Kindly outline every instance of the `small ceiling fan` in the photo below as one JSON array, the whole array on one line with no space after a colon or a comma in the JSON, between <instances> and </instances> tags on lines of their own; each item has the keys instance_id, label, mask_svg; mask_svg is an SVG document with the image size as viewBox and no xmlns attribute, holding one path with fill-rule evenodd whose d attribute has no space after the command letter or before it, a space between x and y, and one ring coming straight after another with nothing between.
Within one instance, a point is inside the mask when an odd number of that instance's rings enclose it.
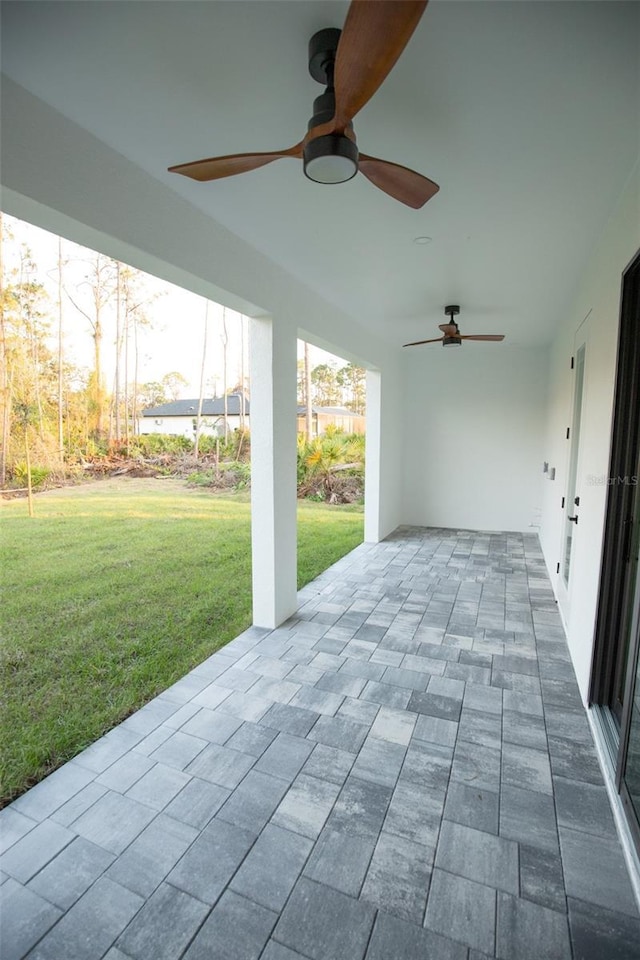
<instances>
[{"instance_id":1,"label":"small ceiling fan","mask_svg":"<svg viewBox=\"0 0 640 960\"><path fill-rule=\"evenodd\" d=\"M284 157L302 159L306 176L316 182L330 184L346 182L359 171L377 187L395 199L415 209L422 207L439 189L437 184L413 170L359 152L352 123L355 116L377 91L405 48L426 7L428 0L352 0L343 29L326 28L314 34L309 43L309 71L314 80L326 86L324 93L317 97L305 137L293 147L278 151L221 156L171 166L168 170L202 182L216 180L253 170Z\"/></svg>"},{"instance_id":2,"label":"small ceiling fan","mask_svg":"<svg viewBox=\"0 0 640 960\"><path fill-rule=\"evenodd\" d=\"M436 338L409 343L402 345L406 347L439 342L445 347L461 345L463 340L487 341L499 342L504 340L505 335L483 335L479 334L465 335L461 334L457 323L453 318L461 313L459 305L447 305L444 311L446 316L450 317L450 323L439 324L439 329L443 331L443 336Z\"/></svg>"}]
</instances>

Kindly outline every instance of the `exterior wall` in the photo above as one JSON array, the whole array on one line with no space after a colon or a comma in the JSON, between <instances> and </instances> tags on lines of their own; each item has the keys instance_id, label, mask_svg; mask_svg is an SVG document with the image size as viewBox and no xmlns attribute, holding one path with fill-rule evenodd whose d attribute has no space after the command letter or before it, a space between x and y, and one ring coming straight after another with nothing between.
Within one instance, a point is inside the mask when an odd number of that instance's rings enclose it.
<instances>
[{"instance_id":1,"label":"exterior wall","mask_svg":"<svg viewBox=\"0 0 640 960\"><path fill-rule=\"evenodd\" d=\"M567 479L568 449L565 430L571 421L573 381L568 360L573 352L575 332L581 324L586 333L584 393L577 489L580 497L579 522L576 528L568 608L564 612L569 644L582 694L586 701L591 665L605 515L613 406L622 272L640 246L640 164L630 179L593 254L567 315L561 323L550 355L549 374L549 394L544 459L557 468L556 482L545 484L542 518L541 542L552 580L557 583L556 564L560 559L565 514L560 505Z\"/></svg>"},{"instance_id":2,"label":"exterior wall","mask_svg":"<svg viewBox=\"0 0 640 960\"><path fill-rule=\"evenodd\" d=\"M138 417L138 430L140 434L161 434L185 437L193 441L195 435L194 416L172 416L168 417ZM221 418L204 417L201 426L202 435L219 436L223 435L223 426ZM227 419L230 432L240 428L240 417L229 415ZM245 425L248 430L250 425L248 416L245 416Z\"/></svg>"},{"instance_id":3,"label":"exterior wall","mask_svg":"<svg viewBox=\"0 0 640 960\"><path fill-rule=\"evenodd\" d=\"M355 433L362 434L366 433L366 417L355 414L351 416L347 416L324 414L314 414L313 419L313 425L314 435L323 434L329 426L334 426L342 430L346 433ZM306 429L306 420L305 416L297 416L297 429L298 433L305 433Z\"/></svg>"},{"instance_id":4,"label":"exterior wall","mask_svg":"<svg viewBox=\"0 0 640 960\"><path fill-rule=\"evenodd\" d=\"M405 358L406 397L404 415L404 522L411 524L489 530L536 531L539 520L542 491L542 456L546 397L547 351L542 348L516 348L505 342L499 345L469 344L446 350L436 346L408 351Z\"/></svg>"}]
</instances>

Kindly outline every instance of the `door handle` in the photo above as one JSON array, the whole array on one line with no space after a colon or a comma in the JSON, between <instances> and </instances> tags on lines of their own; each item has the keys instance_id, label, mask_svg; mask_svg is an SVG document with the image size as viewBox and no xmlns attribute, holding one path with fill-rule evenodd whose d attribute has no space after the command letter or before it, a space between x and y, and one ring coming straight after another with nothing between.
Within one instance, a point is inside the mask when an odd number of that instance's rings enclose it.
<instances>
[{"instance_id":1,"label":"door handle","mask_svg":"<svg viewBox=\"0 0 640 960\"><path fill-rule=\"evenodd\" d=\"M578 522L578 515L574 515L576 516L570 516L567 518L568 520L577 524Z\"/></svg>"}]
</instances>

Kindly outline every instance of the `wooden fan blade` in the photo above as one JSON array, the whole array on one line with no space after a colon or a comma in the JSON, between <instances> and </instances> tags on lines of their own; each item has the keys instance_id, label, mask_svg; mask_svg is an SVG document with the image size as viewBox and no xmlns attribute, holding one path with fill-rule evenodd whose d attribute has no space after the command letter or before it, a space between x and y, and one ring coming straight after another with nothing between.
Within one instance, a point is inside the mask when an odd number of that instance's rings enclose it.
<instances>
[{"instance_id":1,"label":"wooden fan blade","mask_svg":"<svg viewBox=\"0 0 640 960\"><path fill-rule=\"evenodd\" d=\"M426 177L408 168L359 153L359 171L376 186L395 199L415 209L422 207L426 202L438 192L439 186Z\"/></svg>"},{"instance_id":2,"label":"wooden fan blade","mask_svg":"<svg viewBox=\"0 0 640 960\"><path fill-rule=\"evenodd\" d=\"M346 18L337 49L334 74L335 95L336 101L335 132L343 132L344 128L376 92L400 56L414 31L426 7L428 0L352 0Z\"/></svg>"},{"instance_id":3,"label":"wooden fan blade","mask_svg":"<svg viewBox=\"0 0 640 960\"><path fill-rule=\"evenodd\" d=\"M419 345L436 342L441 342L444 340L444 336L440 338L437 338L420 341L404 344L403 347L407 347L412 346Z\"/></svg>"},{"instance_id":4,"label":"wooden fan blade","mask_svg":"<svg viewBox=\"0 0 640 960\"><path fill-rule=\"evenodd\" d=\"M454 323L449 324L440 324L439 327L443 332L447 336L454 336L458 335L458 326Z\"/></svg>"},{"instance_id":5,"label":"wooden fan blade","mask_svg":"<svg viewBox=\"0 0 640 960\"><path fill-rule=\"evenodd\" d=\"M169 168L169 172L177 173L197 181L206 182L244 173L258 168L284 157L302 158L303 145L300 143L286 150L261 153L248 153L215 157L176 165Z\"/></svg>"},{"instance_id":6,"label":"wooden fan blade","mask_svg":"<svg viewBox=\"0 0 640 960\"><path fill-rule=\"evenodd\" d=\"M496 342L504 340L505 336L503 335L461 335L461 339L465 340L494 341Z\"/></svg>"}]
</instances>

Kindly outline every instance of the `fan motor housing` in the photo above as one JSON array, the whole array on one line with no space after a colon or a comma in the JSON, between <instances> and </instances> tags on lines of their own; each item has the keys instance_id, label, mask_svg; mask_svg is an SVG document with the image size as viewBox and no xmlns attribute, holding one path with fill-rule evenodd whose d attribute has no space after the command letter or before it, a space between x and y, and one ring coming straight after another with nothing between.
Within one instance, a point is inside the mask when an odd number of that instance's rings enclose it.
<instances>
[{"instance_id":1,"label":"fan motor housing","mask_svg":"<svg viewBox=\"0 0 640 960\"><path fill-rule=\"evenodd\" d=\"M314 34L309 41L309 72L312 78L323 85L327 85L333 81L333 66L340 37L342 30L335 28L325 28Z\"/></svg>"}]
</instances>

